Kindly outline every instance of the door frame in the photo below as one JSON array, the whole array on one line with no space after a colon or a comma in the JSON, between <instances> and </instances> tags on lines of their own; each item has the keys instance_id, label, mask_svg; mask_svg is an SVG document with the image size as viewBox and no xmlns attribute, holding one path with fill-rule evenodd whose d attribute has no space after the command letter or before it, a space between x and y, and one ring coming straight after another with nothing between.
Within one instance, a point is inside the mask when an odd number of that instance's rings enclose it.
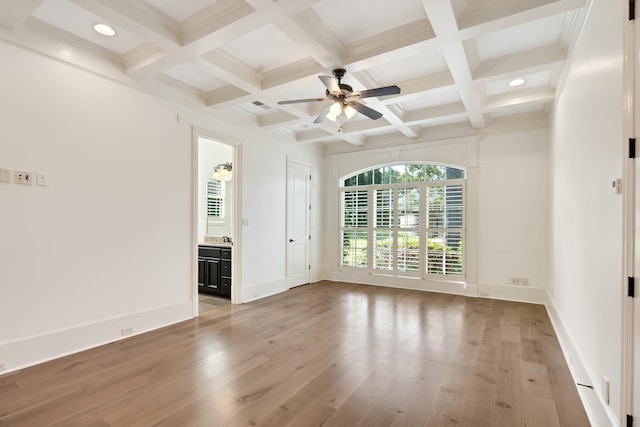
<instances>
[{"instance_id":1,"label":"door frame","mask_svg":"<svg viewBox=\"0 0 640 427\"><path fill-rule=\"evenodd\" d=\"M285 246L285 278L286 288L290 289L296 286L290 286L289 279L289 245L288 243L289 233L289 179L290 163L296 163L308 167L310 176L312 175L312 167L311 163L289 155L286 155L286 177L285 188L286 198L285 221L285 234L284 238ZM312 209L313 205L311 204L312 196L311 192L313 188L309 182L307 198L311 208L309 209L308 222L307 224L309 236L311 235L312 225ZM311 264L312 252L312 246L310 241L307 242L308 248L308 263ZM311 270L306 270L307 279L307 283L311 283Z\"/></svg>"},{"instance_id":2,"label":"door frame","mask_svg":"<svg viewBox=\"0 0 640 427\"><path fill-rule=\"evenodd\" d=\"M627 20L625 15L623 26L623 48L624 54L623 77L623 192L623 274L621 312L621 404L619 418L621 425L625 423L627 415L635 416L634 425L638 423L636 416L640 415L640 409L636 403L640 389L640 380L636 370L640 369L640 352L636 351L634 337L640 333L635 327L636 319L638 312L636 308L638 297L630 298L627 294L627 278L635 278L636 267L640 262L637 258L639 254L636 250L636 229L640 224L636 224L636 218L639 214L636 193L638 188L636 169L636 160L629 157L629 138L636 138L636 124L640 122L636 105L640 100L640 93L636 89L640 84L638 50L640 43L636 43L635 20ZM636 294L640 288L636 284Z\"/></svg>"},{"instance_id":3,"label":"door frame","mask_svg":"<svg viewBox=\"0 0 640 427\"><path fill-rule=\"evenodd\" d=\"M192 288L192 300L193 304L192 311L193 317L197 317L199 313L198 294L198 231L198 196L200 189L198 185L198 138L202 137L231 146L232 150L233 176L232 182L233 196L233 244L231 248L232 274L231 304L242 304L242 257L242 171L242 141L238 139L204 128L192 125L192 204L192 252L191 256L192 272L191 278Z\"/></svg>"}]
</instances>

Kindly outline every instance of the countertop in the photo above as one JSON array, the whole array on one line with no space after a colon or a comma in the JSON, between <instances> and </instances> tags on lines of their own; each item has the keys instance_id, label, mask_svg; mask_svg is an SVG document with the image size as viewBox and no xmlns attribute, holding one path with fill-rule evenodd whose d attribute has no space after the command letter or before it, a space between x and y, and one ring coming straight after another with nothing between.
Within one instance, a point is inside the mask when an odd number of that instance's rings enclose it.
<instances>
[{"instance_id":1,"label":"countertop","mask_svg":"<svg viewBox=\"0 0 640 427\"><path fill-rule=\"evenodd\" d=\"M215 247L230 248L232 247L232 243L226 243L228 242L222 243L221 243L201 242L199 242L198 245L200 246Z\"/></svg>"}]
</instances>

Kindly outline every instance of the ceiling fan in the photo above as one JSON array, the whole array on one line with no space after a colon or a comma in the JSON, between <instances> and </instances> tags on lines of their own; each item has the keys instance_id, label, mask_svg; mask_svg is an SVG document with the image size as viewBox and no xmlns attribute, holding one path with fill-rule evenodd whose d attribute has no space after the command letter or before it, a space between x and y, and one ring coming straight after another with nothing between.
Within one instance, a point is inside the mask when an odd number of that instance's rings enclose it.
<instances>
[{"instance_id":1,"label":"ceiling fan","mask_svg":"<svg viewBox=\"0 0 640 427\"><path fill-rule=\"evenodd\" d=\"M325 98L320 98L302 99L278 102L279 105L314 102L319 102L334 101L331 105L327 106L314 121L314 123L322 123L326 118L332 121L340 120L345 121L351 118L357 111L374 120L376 120L382 117L381 113L355 100L365 98L400 94L400 88L396 85L354 92L351 86L346 84L340 83L347 70L341 68L333 70L333 77L329 76L319 76L319 78L327 88Z\"/></svg>"}]
</instances>

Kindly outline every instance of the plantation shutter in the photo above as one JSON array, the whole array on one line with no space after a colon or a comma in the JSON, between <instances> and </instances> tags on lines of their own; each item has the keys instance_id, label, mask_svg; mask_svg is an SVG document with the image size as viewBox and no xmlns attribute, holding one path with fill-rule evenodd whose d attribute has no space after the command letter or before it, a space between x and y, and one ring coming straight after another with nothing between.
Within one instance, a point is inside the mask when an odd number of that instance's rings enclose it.
<instances>
[{"instance_id":1,"label":"plantation shutter","mask_svg":"<svg viewBox=\"0 0 640 427\"><path fill-rule=\"evenodd\" d=\"M210 217L220 218L224 218L224 201L222 187L222 182L217 180L207 180L207 215Z\"/></svg>"}]
</instances>

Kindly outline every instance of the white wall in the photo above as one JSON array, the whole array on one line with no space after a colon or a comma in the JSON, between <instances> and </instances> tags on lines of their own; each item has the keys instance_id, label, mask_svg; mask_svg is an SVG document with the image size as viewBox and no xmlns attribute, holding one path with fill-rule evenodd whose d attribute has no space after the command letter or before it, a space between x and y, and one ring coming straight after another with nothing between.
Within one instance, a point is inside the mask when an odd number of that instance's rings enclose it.
<instances>
[{"instance_id":1,"label":"white wall","mask_svg":"<svg viewBox=\"0 0 640 427\"><path fill-rule=\"evenodd\" d=\"M322 166L323 159L321 150L314 151L307 145L296 143L283 143L275 140L261 141L246 141L246 148L243 152L243 169L242 218L249 224L242 227L243 248L242 255L245 265L243 269L243 302L288 289L285 278L286 246L286 173L288 156L311 164L312 181L311 186L312 209L311 216L311 246L310 251L312 281L319 280L322 254L320 249L321 245L322 227ZM252 185L246 185L249 181Z\"/></svg>"},{"instance_id":2,"label":"white wall","mask_svg":"<svg viewBox=\"0 0 640 427\"><path fill-rule=\"evenodd\" d=\"M607 408L612 416L618 417L621 407L620 391L622 255L622 197L611 193L611 181L622 176L623 59L622 40L623 2L596 0L588 18L584 32L575 49L569 74L553 114L552 153L552 273L553 307L557 313L556 326L567 335L566 346L573 350L574 370L583 382L593 384L597 390L580 390L591 416L601 417L595 425L608 425L607 417L597 413L603 375L611 381L611 404Z\"/></svg>"},{"instance_id":3,"label":"white wall","mask_svg":"<svg viewBox=\"0 0 640 427\"><path fill-rule=\"evenodd\" d=\"M506 133L488 136L479 143L479 194L478 281L483 292L492 289L499 291L518 291L521 299L528 300L523 294L531 290L503 287L509 278L529 278L529 288L547 290L549 286L550 175L549 134L547 128L533 131ZM518 299L517 293L503 296Z\"/></svg>"},{"instance_id":4,"label":"white wall","mask_svg":"<svg viewBox=\"0 0 640 427\"><path fill-rule=\"evenodd\" d=\"M331 155L327 161L325 177L326 269L325 276L332 279L399 287L546 303L549 278L549 136L548 129L542 128L427 142L414 142L410 145L398 146ZM342 271L339 267L339 194L338 190L339 178L359 170L387 163L425 161L460 166L467 170L466 213L466 285L374 275ZM508 277L526 277L531 281L528 289L505 284Z\"/></svg>"},{"instance_id":5,"label":"white wall","mask_svg":"<svg viewBox=\"0 0 640 427\"><path fill-rule=\"evenodd\" d=\"M187 127L178 125L174 114L143 94L67 66L0 43L0 56L8 66L0 67L0 163L3 168L48 172L50 185L46 187L2 183L0 218L0 324L0 360L6 360L11 370L52 356L117 338L122 328L133 327L133 333L191 317L191 130ZM18 350L21 344L38 342L45 335L61 338L25 354Z\"/></svg>"},{"instance_id":6,"label":"white wall","mask_svg":"<svg viewBox=\"0 0 640 427\"><path fill-rule=\"evenodd\" d=\"M134 334L185 319L192 315L196 253L194 178L193 125L233 139L241 145L243 170L236 176L242 184L242 215L250 221L242 230L242 245L237 245L241 273L234 285L242 283L242 301L285 290L286 159L288 154L312 164L312 173L319 176L323 157L316 148L269 136L249 127L239 127L230 120L216 119L197 104L197 97L188 100L192 109L147 95L125 77L114 81L0 42L0 58L11 67L0 67L0 168L48 172L50 185L45 187L0 183L0 326L0 361L7 361L9 371L121 338L121 329L132 328ZM320 255L318 243L312 242L312 260L317 278ZM315 180L311 191L316 205L320 206L321 180ZM319 236L322 212L313 212L313 231Z\"/></svg>"}]
</instances>

